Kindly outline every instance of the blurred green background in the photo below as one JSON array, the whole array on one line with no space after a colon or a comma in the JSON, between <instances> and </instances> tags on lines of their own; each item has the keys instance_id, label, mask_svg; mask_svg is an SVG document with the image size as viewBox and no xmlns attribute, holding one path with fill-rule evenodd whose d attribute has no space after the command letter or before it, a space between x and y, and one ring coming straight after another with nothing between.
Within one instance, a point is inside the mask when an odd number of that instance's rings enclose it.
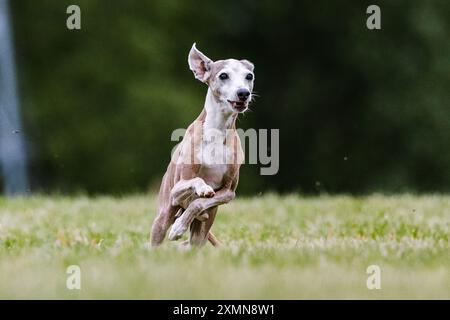
<instances>
[{"instance_id":1,"label":"blurred green background","mask_svg":"<svg viewBox=\"0 0 450 320\"><path fill-rule=\"evenodd\" d=\"M382 30L372 32L366 28L366 9L372 2L358 0L346 1L194 1L20 0L11 2L20 93L27 143L32 191L46 191L104 193L126 193L157 188L168 162L174 142L169 141L173 129L186 127L202 109L207 87L194 79L187 65L187 54L193 42L212 59L235 57L250 59L256 66L255 89L259 95L250 112L239 119L238 126L242 128L280 129L280 170L276 176L259 176L259 165L245 165L241 170L239 193L258 193L267 191L315 193L424 192L450 192L450 1L377 1L382 13ZM77 3L82 9L82 30L73 32L66 28L66 7Z\"/></svg>"}]
</instances>

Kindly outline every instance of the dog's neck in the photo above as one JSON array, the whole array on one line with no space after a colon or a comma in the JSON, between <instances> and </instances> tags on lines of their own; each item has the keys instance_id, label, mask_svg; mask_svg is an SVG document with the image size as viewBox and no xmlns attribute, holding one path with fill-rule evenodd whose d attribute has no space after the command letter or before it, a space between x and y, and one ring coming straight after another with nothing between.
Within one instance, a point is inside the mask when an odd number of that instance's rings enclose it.
<instances>
[{"instance_id":1,"label":"dog's neck","mask_svg":"<svg viewBox=\"0 0 450 320\"><path fill-rule=\"evenodd\" d=\"M214 95L211 89L209 87L205 101L204 111L206 111L206 115L204 119L203 126L204 130L215 129L223 132L224 134L227 129L235 129L235 122L237 117L237 113L232 112L226 102L219 101Z\"/></svg>"}]
</instances>

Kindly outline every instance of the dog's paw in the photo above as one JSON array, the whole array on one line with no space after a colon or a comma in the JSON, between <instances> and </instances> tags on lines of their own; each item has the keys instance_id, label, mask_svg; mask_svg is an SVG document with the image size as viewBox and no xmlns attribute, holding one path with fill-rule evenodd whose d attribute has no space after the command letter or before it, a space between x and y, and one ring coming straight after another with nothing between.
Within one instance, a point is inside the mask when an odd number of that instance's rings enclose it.
<instances>
[{"instance_id":1,"label":"dog's paw","mask_svg":"<svg viewBox=\"0 0 450 320\"><path fill-rule=\"evenodd\" d=\"M182 222L181 224L180 218L176 220L171 229L169 234L168 239L171 241L175 241L180 239L187 230L187 226L185 226Z\"/></svg>"},{"instance_id":2,"label":"dog's paw","mask_svg":"<svg viewBox=\"0 0 450 320\"><path fill-rule=\"evenodd\" d=\"M196 193L199 197L203 197L210 198L214 196L215 194L213 188L206 184L204 184L196 189Z\"/></svg>"}]
</instances>

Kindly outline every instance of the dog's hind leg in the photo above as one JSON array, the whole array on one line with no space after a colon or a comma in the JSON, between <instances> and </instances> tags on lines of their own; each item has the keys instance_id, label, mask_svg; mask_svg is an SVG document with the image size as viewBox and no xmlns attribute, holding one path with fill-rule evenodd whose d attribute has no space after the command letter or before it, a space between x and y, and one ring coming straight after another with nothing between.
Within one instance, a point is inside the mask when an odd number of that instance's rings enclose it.
<instances>
[{"instance_id":1,"label":"dog's hind leg","mask_svg":"<svg viewBox=\"0 0 450 320\"><path fill-rule=\"evenodd\" d=\"M215 219L218 207L216 206L211 208L204 211L203 214L206 213L208 214L208 218L204 221L197 220L197 219L192 222L190 228L190 233L189 242L191 246L203 246L209 238L209 232Z\"/></svg>"}]
</instances>

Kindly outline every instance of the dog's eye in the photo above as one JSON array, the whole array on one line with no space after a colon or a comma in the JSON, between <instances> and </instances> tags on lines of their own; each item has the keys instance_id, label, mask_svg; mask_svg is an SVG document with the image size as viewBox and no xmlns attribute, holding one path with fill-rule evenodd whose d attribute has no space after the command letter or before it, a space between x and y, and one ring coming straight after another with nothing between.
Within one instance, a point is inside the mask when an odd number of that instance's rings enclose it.
<instances>
[{"instance_id":1,"label":"dog's eye","mask_svg":"<svg viewBox=\"0 0 450 320\"><path fill-rule=\"evenodd\" d=\"M246 75L246 80L250 80L249 81L253 80L253 74L250 74L250 73Z\"/></svg>"},{"instance_id":2,"label":"dog's eye","mask_svg":"<svg viewBox=\"0 0 450 320\"><path fill-rule=\"evenodd\" d=\"M228 74L226 73L221 73L219 76L219 77L221 80L225 80L229 78Z\"/></svg>"}]
</instances>

